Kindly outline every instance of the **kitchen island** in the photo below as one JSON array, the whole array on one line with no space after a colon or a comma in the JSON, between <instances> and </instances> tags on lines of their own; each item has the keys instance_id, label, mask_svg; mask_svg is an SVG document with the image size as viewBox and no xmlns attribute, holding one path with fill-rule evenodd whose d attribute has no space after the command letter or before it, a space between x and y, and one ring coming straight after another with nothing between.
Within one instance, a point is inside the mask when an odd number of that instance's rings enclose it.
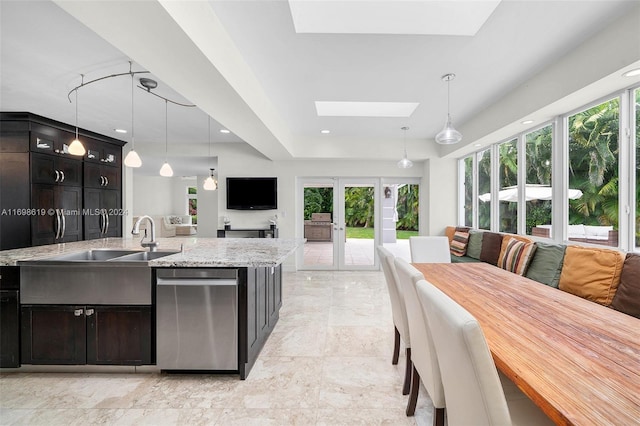
<instances>
[{"instance_id":1,"label":"kitchen island","mask_svg":"<svg viewBox=\"0 0 640 426\"><path fill-rule=\"evenodd\" d=\"M15 308L19 315L13 320L2 317L2 367L39 364L70 365L98 364L117 365L150 365L166 371L213 371L236 372L245 379L278 319L282 299L281 264L305 241L289 239L223 239L186 237L159 239L159 257L144 254L139 239L112 238L0 251L1 287L19 294ZM4 336L12 336L18 326L20 341L5 345ZM104 261L97 253L119 255ZM18 355L5 353L5 348L17 350ZM132 257L145 261L130 262Z\"/></svg>"}]
</instances>

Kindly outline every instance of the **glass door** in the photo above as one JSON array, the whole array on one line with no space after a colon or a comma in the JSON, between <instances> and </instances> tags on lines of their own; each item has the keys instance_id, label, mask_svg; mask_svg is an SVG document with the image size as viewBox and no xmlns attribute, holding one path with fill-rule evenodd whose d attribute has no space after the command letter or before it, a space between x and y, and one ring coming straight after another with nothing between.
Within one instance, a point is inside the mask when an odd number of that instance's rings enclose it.
<instances>
[{"instance_id":1,"label":"glass door","mask_svg":"<svg viewBox=\"0 0 640 426\"><path fill-rule=\"evenodd\" d=\"M303 203L302 218L303 235L306 240L300 263L301 269L350 270L375 270L378 266L375 249L378 240L377 231L379 226L377 214L378 204L379 180L373 178L363 179L341 178L302 178L300 182Z\"/></svg>"},{"instance_id":2,"label":"glass door","mask_svg":"<svg viewBox=\"0 0 640 426\"><path fill-rule=\"evenodd\" d=\"M338 261L338 270L369 270L378 268L375 248L378 242L377 231L379 227L377 214L379 194L379 179L366 179L342 178L337 180L339 185L338 192L338 214L334 231L337 235Z\"/></svg>"}]
</instances>

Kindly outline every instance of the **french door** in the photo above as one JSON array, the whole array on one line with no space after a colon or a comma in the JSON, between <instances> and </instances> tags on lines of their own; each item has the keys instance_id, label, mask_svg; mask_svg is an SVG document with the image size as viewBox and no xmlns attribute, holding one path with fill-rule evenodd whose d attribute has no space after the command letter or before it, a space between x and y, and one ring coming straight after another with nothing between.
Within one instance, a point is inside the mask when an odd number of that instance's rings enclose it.
<instances>
[{"instance_id":1,"label":"french door","mask_svg":"<svg viewBox=\"0 0 640 426\"><path fill-rule=\"evenodd\" d=\"M298 260L299 269L327 270L374 270L378 269L375 247L378 243L379 217L378 219L379 179L373 178L300 178L300 185L303 217L301 234L307 239L303 252Z\"/></svg>"}]
</instances>

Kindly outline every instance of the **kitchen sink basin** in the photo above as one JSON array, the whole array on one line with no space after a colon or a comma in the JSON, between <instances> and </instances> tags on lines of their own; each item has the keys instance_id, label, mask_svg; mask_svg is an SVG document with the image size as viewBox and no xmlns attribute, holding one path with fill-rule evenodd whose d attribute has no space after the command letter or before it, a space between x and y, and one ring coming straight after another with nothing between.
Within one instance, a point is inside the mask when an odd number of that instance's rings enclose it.
<instances>
[{"instance_id":1,"label":"kitchen sink basin","mask_svg":"<svg viewBox=\"0 0 640 426\"><path fill-rule=\"evenodd\" d=\"M123 256L137 253L137 251L131 250L120 250L98 249L55 256L44 259L41 260L46 261L74 261L72 262L81 261L106 261Z\"/></svg>"},{"instance_id":2,"label":"kitchen sink basin","mask_svg":"<svg viewBox=\"0 0 640 426\"><path fill-rule=\"evenodd\" d=\"M153 252L143 251L139 252L132 253L112 259L111 260L120 262L121 261L132 262L149 261L155 259L178 253L174 251L157 251Z\"/></svg>"}]
</instances>

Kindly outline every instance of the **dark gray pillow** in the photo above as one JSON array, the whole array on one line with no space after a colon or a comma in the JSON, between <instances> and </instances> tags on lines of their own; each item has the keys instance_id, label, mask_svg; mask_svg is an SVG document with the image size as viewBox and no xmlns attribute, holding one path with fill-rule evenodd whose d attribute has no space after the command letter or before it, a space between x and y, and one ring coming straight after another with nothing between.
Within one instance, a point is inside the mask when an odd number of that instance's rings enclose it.
<instances>
[{"instance_id":1,"label":"dark gray pillow","mask_svg":"<svg viewBox=\"0 0 640 426\"><path fill-rule=\"evenodd\" d=\"M467 248L466 256L479 260L482 247L482 240L483 232L475 230L469 230L469 238Z\"/></svg>"},{"instance_id":2,"label":"dark gray pillow","mask_svg":"<svg viewBox=\"0 0 640 426\"><path fill-rule=\"evenodd\" d=\"M537 248L534 256L529 266L525 275L528 278L553 287L558 288L565 252L566 246L562 245L536 242Z\"/></svg>"},{"instance_id":3,"label":"dark gray pillow","mask_svg":"<svg viewBox=\"0 0 640 426\"><path fill-rule=\"evenodd\" d=\"M501 234L487 231L483 233L482 243L482 247L480 256L480 260L487 263L497 266L498 259L500 255L503 236Z\"/></svg>"}]
</instances>

